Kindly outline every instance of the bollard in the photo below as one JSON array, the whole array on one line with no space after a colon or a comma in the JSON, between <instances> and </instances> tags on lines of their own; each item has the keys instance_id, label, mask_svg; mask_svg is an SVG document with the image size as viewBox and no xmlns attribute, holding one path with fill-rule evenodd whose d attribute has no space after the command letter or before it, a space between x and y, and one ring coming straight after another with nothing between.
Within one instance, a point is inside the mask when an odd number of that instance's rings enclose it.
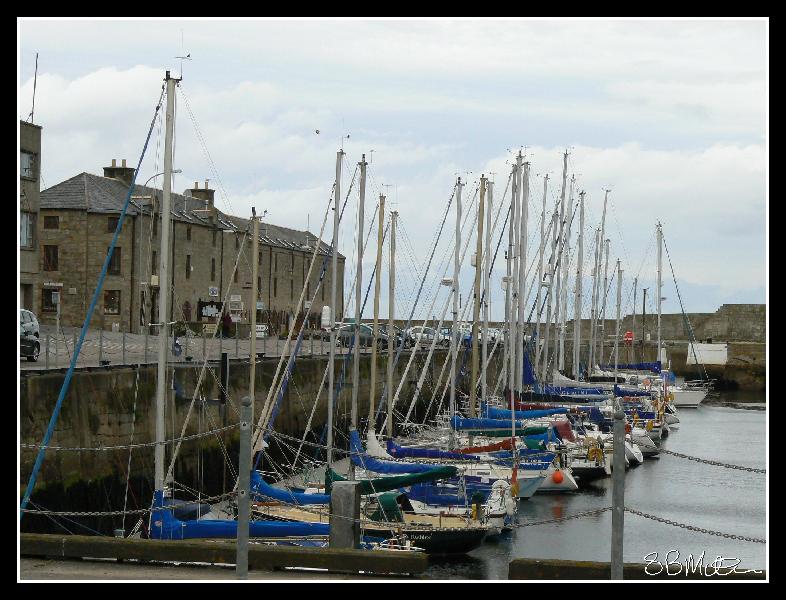
<instances>
[{"instance_id":1,"label":"bollard","mask_svg":"<svg viewBox=\"0 0 786 600\"><path fill-rule=\"evenodd\" d=\"M330 549L336 548L353 549L359 548L360 540L360 481L338 481L333 483L330 497L329 544Z\"/></svg>"},{"instance_id":2,"label":"bollard","mask_svg":"<svg viewBox=\"0 0 786 600\"><path fill-rule=\"evenodd\" d=\"M238 509L236 564L236 575L238 579L248 579L248 549L250 506L250 488L251 452L251 399L248 395L241 400L240 423L240 443L238 469L238 497L237 501Z\"/></svg>"},{"instance_id":3,"label":"bollard","mask_svg":"<svg viewBox=\"0 0 786 600\"><path fill-rule=\"evenodd\" d=\"M126 333L124 330L122 333L122 364L126 365Z\"/></svg>"},{"instance_id":4,"label":"bollard","mask_svg":"<svg viewBox=\"0 0 786 600\"><path fill-rule=\"evenodd\" d=\"M103 333L103 329L99 329L99 349L98 360L100 366L102 363L102 345Z\"/></svg>"},{"instance_id":5,"label":"bollard","mask_svg":"<svg viewBox=\"0 0 786 600\"><path fill-rule=\"evenodd\" d=\"M49 334L47 334L45 338L45 367L48 371L49 367Z\"/></svg>"},{"instance_id":6,"label":"bollard","mask_svg":"<svg viewBox=\"0 0 786 600\"><path fill-rule=\"evenodd\" d=\"M624 488L625 466L625 416L618 402L614 414L613 437L612 504L612 528L611 551L611 580L623 580L623 548L624 526Z\"/></svg>"}]
</instances>

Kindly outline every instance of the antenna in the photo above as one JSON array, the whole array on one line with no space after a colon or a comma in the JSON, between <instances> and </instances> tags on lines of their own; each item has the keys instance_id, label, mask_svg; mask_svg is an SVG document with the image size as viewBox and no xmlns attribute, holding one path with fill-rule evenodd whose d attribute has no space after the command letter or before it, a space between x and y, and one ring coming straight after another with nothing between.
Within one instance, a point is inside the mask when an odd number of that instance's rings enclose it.
<instances>
[{"instance_id":1,"label":"antenna","mask_svg":"<svg viewBox=\"0 0 786 600\"><path fill-rule=\"evenodd\" d=\"M183 39L183 29L181 29L181 56L177 56L174 58L180 59L180 78L183 79L183 60L191 60L190 53L186 54L185 53Z\"/></svg>"},{"instance_id":2,"label":"antenna","mask_svg":"<svg viewBox=\"0 0 786 600\"><path fill-rule=\"evenodd\" d=\"M32 103L32 108L31 112L29 116L29 122L32 123L34 122L34 116L35 98L37 82L37 77L38 57L38 53L36 53L36 57L34 77L34 83Z\"/></svg>"}]
</instances>

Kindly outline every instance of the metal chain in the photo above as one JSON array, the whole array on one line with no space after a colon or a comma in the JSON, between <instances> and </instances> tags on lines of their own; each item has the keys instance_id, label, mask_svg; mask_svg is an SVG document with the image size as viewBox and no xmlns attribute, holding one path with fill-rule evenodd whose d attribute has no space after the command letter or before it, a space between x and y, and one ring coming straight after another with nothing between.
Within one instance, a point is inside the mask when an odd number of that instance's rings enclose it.
<instances>
[{"instance_id":1,"label":"metal chain","mask_svg":"<svg viewBox=\"0 0 786 600\"><path fill-rule=\"evenodd\" d=\"M697 462L733 469L762 474L766 474L766 469L761 469L736 465L695 457L665 449L661 447L659 452L683 458Z\"/></svg>"},{"instance_id":2,"label":"metal chain","mask_svg":"<svg viewBox=\"0 0 786 600\"><path fill-rule=\"evenodd\" d=\"M685 524L642 512L637 510L625 507L625 511L633 514L659 522L689 530L730 539L766 544L766 540L762 539L736 535L706 529Z\"/></svg>"},{"instance_id":3,"label":"metal chain","mask_svg":"<svg viewBox=\"0 0 786 600\"><path fill-rule=\"evenodd\" d=\"M564 517L546 520L521 523L516 524L515 527L526 527L544 524L556 523L578 518L597 515L613 509L609 506L603 508L590 510L574 514Z\"/></svg>"},{"instance_id":4,"label":"metal chain","mask_svg":"<svg viewBox=\"0 0 786 600\"><path fill-rule=\"evenodd\" d=\"M209 436L239 427L239 423L235 423L227 426L210 430L205 432L194 434L180 438L171 439L161 442L152 442L133 444L112 446L86 447L81 448L77 447L46 446L46 450L65 451L101 451L120 450L147 447L152 447L161 444L165 445L178 441L185 441ZM33 449L38 449L43 446L39 444L28 444L22 443L19 447Z\"/></svg>"},{"instance_id":5,"label":"metal chain","mask_svg":"<svg viewBox=\"0 0 786 600\"><path fill-rule=\"evenodd\" d=\"M153 509L153 508L119 511L88 511L84 512L62 511L58 511L31 509L22 509L22 512L26 513L43 515L60 516L95 517L146 514L153 512L155 510L162 510L173 509L176 507L161 507ZM199 499L201 503L210 503L236 496L238 492L230 492L216 496L203 498Z\"/></svg>"}]
</instances>

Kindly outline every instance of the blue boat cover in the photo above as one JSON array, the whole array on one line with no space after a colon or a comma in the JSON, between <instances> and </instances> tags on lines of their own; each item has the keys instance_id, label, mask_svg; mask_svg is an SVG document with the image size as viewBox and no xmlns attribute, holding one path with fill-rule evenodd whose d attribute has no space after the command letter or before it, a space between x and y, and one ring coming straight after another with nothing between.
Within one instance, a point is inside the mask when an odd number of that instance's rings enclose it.
<instances>
[{"instance_id":1,"label":"blue boat cover","mask_svg":"<svg viewBox=\"0 0 786 600\"><path fill-rule=\"evenodd\" d=\"M300 505L325 504L329 504L330 500L330 494L310 493L304 493L286 489L276 488L265 482L260 473L256 470L252 470L251 475L250 489L252 497L259 496L270 498L286 503Z\"/></svg>"},{"instance_id":2,"label":"blue boat cover","mask_svg":"<svg viewBox=\"0 0 786 600\"><path fill-rule=\"evenodd\" d=\"M473 461L478 461L481 459L477 456L431 448L415 448L400 446L391 440L387 440L387 452L392 456L396 458L428 458Z\"/></svg>"},{"instance_id":3,"label":"blue boat cover","mask_svg":"<svg viewBox=\"0 0 786 600\"><path fill-rule=\"evenodd\" d=\"M662 366L660 361L656 361L654 362L628 363L616 365L618 369L628 370L649 371L660 375ZM614 371L614 365L612 364L599 365L602 370L607 370Z\"/></svg>"},{"instance_id":4,"label":"blue boat cover","mask_svg":"<svg viewBox=\"0 0 786 600\"><path fill-rule=\"evenodd\" d=\"M172 508L166 508L163 503L163 491L157 490L154 496L154 509L151 514L150 527L150 537L154 539L180 540L187 539L220 538L228 539L237 538L237 520L211 519L193 520L183 521L175 518L172 512ZM249 526L249 537L281 538L295 536L306 536L329 535L329 523L290 522L278 521L250 521Z\"/></svg>"},{"instance_id":5,"label":"blue boat cover","mask_svg":"<svg viewBox=\"0 0 786 600\"><path fill-rule=\"evenodd\" d=\"M511 420L496 419L488 418L467 418L454 415L451 419L451 427L456 430L475 429L511 429ZM524 422L516 421L516 428L525 428Z\"/></svg>"},{"instance_id":6,"label":"blue boat cover","mask_svg":"<svg viewBox=\"0 0 786 600\"><path fill-rule=\"evenodd\" d=\"M568 412L568 409L564 407L557 407L552 409L532 410L519 410L515 411L515 419L526 419L550 416L556 414L563 414ZM512 412L508 409L499 408L481 404L481 413L492 419L511 419Z\"/></svg>"},{"instance_id":7,"label":"blue boat cover","mask_svg":"<svg viewBox=\"0 0 786 600\"><path fill-rule=\"evenodd\" d=\"M350 458L353 464L371 472L392 474L401 473L417 473L428 472L441 467L414 463L396 462L383 460L372 457L365 453L357 430L350 430Z\"/></svg>"},{"instance_id":8,"label":"blue boat cover","mask_svg":"<svg viewBox=\"0 0 786 600\"><path fill-rule=\"evenodd\" d=\"M622 388L616 384L614 387L614 392L616 397L631 397L650 396L653 394L651 392L643 390L626 388Z\"/></svg>"}]
</instances>

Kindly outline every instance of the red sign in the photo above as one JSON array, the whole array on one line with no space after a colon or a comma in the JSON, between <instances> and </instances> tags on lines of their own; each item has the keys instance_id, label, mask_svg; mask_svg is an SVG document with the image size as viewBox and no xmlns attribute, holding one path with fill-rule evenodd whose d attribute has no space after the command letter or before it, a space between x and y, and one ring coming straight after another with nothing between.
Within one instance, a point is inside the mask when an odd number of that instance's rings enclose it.
<instances>
[{"instance_id":1,"label":"red sign","mask_svg":"<svg viewBox=\"0 0 786 600\"><path fill-rule=\"evenodd\" d=\"M624 341L629 343L633 341L634 337L634 335L632 331L626 331L624 334Z\"/></svg>"}]
</instances>

